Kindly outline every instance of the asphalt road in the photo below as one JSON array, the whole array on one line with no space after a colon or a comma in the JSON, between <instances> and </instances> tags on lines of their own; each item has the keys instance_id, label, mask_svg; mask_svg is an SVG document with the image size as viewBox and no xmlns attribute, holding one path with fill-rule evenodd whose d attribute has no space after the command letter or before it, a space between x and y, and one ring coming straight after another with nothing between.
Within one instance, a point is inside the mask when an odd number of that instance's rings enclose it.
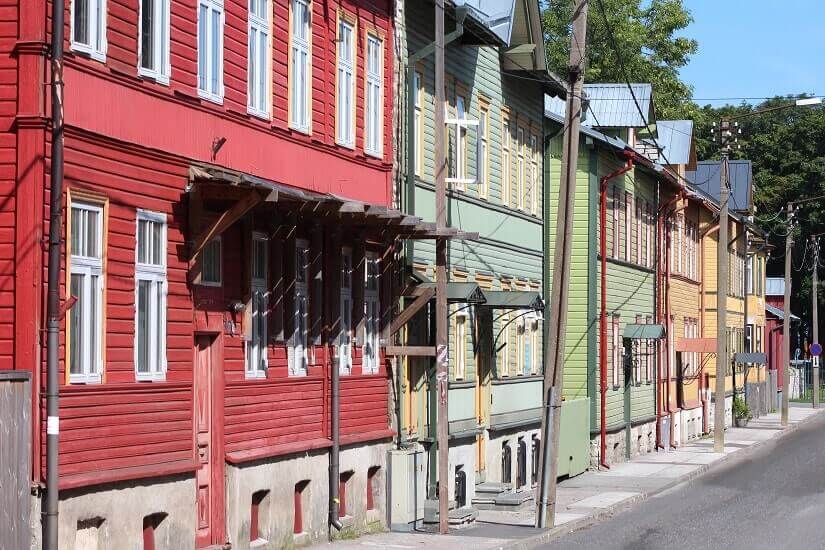
<instances>
[{"instance_id":1,"label":"asphalt road","mask_svg":"<svg viewBox=\"0 0 825 550\"><path fill-rule=\"evenodd\" d=\"M601 523L558 539L543 548L564 549L632 550L661 549L671 550L760 549L825 549L825 416L820 415L791 434L768 443L747 456L729 463L687 484L671 489Z\"/></svg>"}]
</instances>

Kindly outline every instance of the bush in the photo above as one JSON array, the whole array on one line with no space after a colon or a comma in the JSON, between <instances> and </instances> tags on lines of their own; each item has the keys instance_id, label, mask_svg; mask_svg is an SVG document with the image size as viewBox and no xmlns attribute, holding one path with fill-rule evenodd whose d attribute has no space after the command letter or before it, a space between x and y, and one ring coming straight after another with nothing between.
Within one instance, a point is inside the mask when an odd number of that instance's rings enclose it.
<instances>
[{"instance_id":1,"label":"bush","mask_svg":"<svg viewBox=\"0 0 825 550\"><path fill-rule=\"evenodd\" d=\"M740 397L735 397L733 403L733 414L735 418L741 419L745 419L749 420L753 417L746 402Z\"/></svg>"}]
</instances>

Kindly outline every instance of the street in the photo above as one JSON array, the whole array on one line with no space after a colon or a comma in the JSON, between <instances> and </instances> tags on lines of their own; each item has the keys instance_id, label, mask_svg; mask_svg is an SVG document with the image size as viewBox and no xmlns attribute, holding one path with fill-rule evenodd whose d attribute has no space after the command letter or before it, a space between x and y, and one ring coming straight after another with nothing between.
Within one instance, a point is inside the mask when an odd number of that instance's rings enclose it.
<instances>
[{"instance_id":1,"label":"street","mask_svg":"<svg viewBox=\"0 0 825 550\"><path fill-rule=\"evenodd\" d=\"M825 417L820 416L786 437L766 444L744 459L740 459L691 483L670 490L608 520L550 543L545 548L574 549L690 549L797 549L825 548L825 437Z\"/></svg>"}]
</instances>

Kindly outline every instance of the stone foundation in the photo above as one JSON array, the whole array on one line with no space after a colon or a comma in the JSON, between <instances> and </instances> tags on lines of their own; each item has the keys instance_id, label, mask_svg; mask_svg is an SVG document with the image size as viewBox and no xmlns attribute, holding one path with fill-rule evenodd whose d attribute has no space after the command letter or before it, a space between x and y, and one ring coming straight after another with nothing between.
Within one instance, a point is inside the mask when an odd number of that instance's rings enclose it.
<instances>
[{"instance_id":1,"label":"stone foundation","mask_svg":"<svg viewBox=\"0 0 825 550\"><path fill-rule=\"evenodd\" d=\"M703 414L702 407L698 407L691 409L684 409L679 412L680 438L676 441L677 445L682 445L699 438L703 436Z\"/></svg>"},{"instance_id":2,"label":"stone foundation","mask_svg":"<svg viewBox=\"0 0 825 550\"><path fill-rule=\"evenodd\" d=\"M649 453L655 451L656 439L656 424L655 420L631 426L631 437L630 458ZM608 465L627 461L626 444L626 429L607 433L607 446L606 461ZM600 461L600 435L596 434L591 440L591 468L598 469Z\"/></svg>"},{"instance_id":3,"label":"stone foundation","mask_svg":"<svg viewBox=\"0 0 825 550\"><path fill-rule=\"evenodd\" d=\"M485 458L486 462L485 477L486 482L500 483L504 481L503 458L505 446L509 449L511 458L510 479L513 490L527 489L533 486L531 475L533 464L532 447L534 438L540 439L540 426L535 425L517 429L490 432L489 437L485 444ZM526 484L521 487L516 487L518 462L518 449L520 440L526 445Z\"/></svg>"}]
</instances>

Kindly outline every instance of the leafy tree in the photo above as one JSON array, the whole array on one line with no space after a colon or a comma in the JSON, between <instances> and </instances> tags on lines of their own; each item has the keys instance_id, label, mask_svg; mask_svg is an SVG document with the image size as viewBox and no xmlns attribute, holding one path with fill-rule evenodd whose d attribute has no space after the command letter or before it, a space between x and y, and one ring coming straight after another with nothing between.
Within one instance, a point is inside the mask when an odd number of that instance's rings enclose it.
<instances>
[{"instance_id":1,"label":"leafy tree","mask_svg":"<svg viewBox=\"0 0 825 550\"><path fill-rule=\"evenodd\" d=\"M697 51L698 43L694 40L677 35L692 22L692 17L681 0L601 0L629 78L633 81L653 84L657 115L659 119L690 118L699 109L689 100L693 88L679 79L679 69L687 64L691 55ZM618 61L597 0L589 7L585 82L625 82L625 76ZM546 37L548 60L551 69L560 74L566 74L569 57L573 0L553 0L543 3L543 27Z\"/></svg>"}]
</instances>

